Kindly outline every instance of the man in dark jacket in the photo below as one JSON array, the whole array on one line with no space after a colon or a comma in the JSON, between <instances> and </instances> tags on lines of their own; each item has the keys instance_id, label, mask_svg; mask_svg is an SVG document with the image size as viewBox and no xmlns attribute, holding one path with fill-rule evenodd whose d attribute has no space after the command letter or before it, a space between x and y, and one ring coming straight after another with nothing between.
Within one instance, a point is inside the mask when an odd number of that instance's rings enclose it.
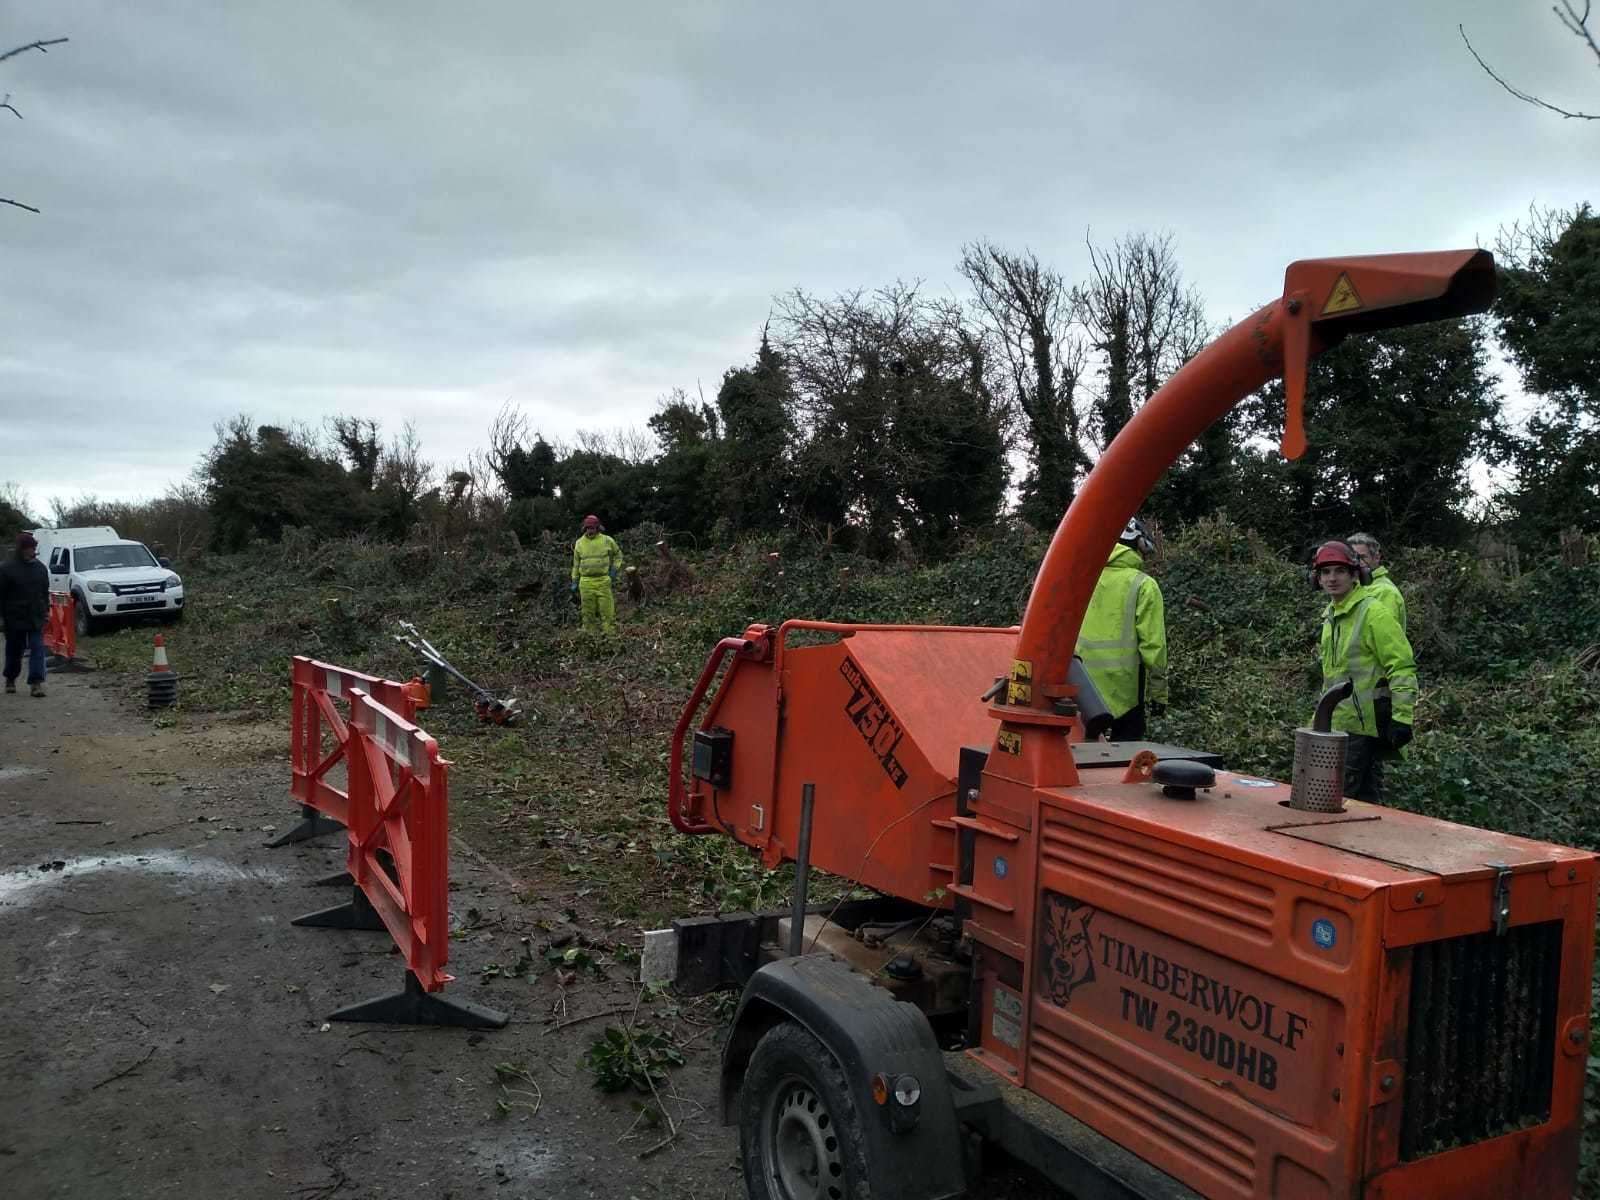
<instances>
[{"instance_id":1,"label":"man in dark jacket","mask_svg":"<svg viewBox=\"0 0 1600 1200\"><path fill-rule=\"evenodd\" d=\"M31 533L23 532L17 536L15 557L0 565L0 610L4 631L4 691L14 694L24 651L28 653L28 680L32 697L44 698L45 664L44 631L49 615L49 576L44 564L37 560L37 542Z\"/></svg>"}]
</instances>

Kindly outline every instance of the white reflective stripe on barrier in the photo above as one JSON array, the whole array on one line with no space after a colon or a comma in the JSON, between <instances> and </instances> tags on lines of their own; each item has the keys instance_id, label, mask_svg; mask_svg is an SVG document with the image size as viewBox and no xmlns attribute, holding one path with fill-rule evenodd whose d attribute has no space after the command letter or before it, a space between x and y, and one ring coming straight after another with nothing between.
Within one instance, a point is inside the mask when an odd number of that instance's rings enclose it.
<instances>
[{"instance_id":1,"label":"white reflective stripe on barrier","mask_svg":"<svg viewBox=\"0 0 1600 1200\"><path fill-rule=\"evenodd\" d=\"M392 761L406 765L417 775L426 777L430 771L436 745L434 739L362 692L361 702L353 704L353 719L359 729L378 740L386 756Z\"/></svg>"}]
</instances>

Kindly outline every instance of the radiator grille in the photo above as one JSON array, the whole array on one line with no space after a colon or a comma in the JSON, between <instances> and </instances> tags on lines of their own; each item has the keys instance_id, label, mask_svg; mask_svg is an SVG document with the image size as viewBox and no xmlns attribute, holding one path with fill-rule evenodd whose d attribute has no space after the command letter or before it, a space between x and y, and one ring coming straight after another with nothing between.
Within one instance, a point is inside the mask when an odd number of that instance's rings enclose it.
<instances>
[{"instance_id":1,"label":"radiator grille","mask_svg":"<svg viewBox=\"0 0 1600 1200\"><path fill-rule=\"evenodd\" d=\"M1418 945L1413 951L1400 1157L1408 1162L1545 1121L1550 1113L1562 936L1560 921L1515 927L1500 936L1484 933Z\"/></svg>"}]
</instances>

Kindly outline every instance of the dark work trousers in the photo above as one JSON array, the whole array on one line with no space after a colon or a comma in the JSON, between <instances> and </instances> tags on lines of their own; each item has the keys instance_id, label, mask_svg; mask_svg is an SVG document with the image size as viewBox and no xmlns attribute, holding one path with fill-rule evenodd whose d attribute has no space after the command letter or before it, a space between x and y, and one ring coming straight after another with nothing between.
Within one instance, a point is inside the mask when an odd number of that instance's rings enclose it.
<instances>
[{"instance_id":1,"label":"dark work trousers","mask_svg":"<svg viewBox=\"0 0 1600 1200\"><path fill-rule=\"evenodd\" d=\"M4 667L3 676L6 681L14 681L20 673L23 654L28 654L28 670L27 683L43 683L46 679L44 635L42 631L34 630L5 632Z\"/></svg>"},{"instance_id":2,"label":"dark work trousers","mask_svg":"<svg viewBox=\"0 0 1600 1200\"><path fill-rule=\"evenodd\" d=\"M1382 797L1384 743L1376 737L1350 732L1347 737L1344 777L1344 793L1346 797L1374 803L1381 803Z\"/></svg>"},{"instance_id":3,"label":"dark work trousers","mask_svg":"<svg viewBox=\"0 0 1600 1200\"><path fill-rule=\"evenodd\" d=\"M1145 706L1141 703L1122 715L1114 719L1109 732L1109 740L1116 742L1144 740L1146 731Z\"/></svg>"}]
</instances>

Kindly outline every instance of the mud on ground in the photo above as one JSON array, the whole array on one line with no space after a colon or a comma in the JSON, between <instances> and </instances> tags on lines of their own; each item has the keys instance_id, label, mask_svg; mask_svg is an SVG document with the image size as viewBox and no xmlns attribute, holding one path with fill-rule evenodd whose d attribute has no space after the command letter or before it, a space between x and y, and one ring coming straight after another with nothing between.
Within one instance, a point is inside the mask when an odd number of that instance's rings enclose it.
<instances>
[{"instance_id":1,"label":"mud on ground","mask_svg":"<svg viewBox=\"0 0 1600 1200\"><path fill-rule=\"evenodd\" d=\"M543 903L458 843L452 862L452 994L510 1011L510 1026L490 1033L325 1022L337 1007L396 989L403 971L387 935L291 927L292 917L340 901L341 892L307 885L344 865L337 837L269 851L262 844L294 823L287 795L286 730L182 719L161 730L89 675L52 677L47 699L0 695L0 1012L0 1190L12 1197L292 1197L315 1200L379 1197L738 1197L734 1139L706 1108L714 1093L716 1014L663 999L641 1001L630 964L611 960L606 948L624 933ZM669 1031L688 1054L662 1091L674 1132L642 1113L640 1095L599 1093L581 1059L604 1025L628 1020L637 1017ZM584 949L574 969L550 967L541 951L553 942ZM529 953L540 959L532 978L483 973L512 969ZM496 1075L496 1064L514 1064L532 1080Z\"/></svg>"},{"instance_id":2,"label":"mud on ground","mask_svg":"<svg viewBox=\"0 0 1600 1200\"><path fill-rule=\"evenodd\" d=\"M347 897L313 882L343 868L342 842L336 835L275 850L263 845L296 822L287 794L287 729L182 713L153 722L110 675L53 676L46 700L0 695L0 1013L0 1176L3 1195L22 1198L289 1197L299 1200L501 1197L733 1200L743 1195L734 1134L716 1119L716 1070L732 996L689 1001L640 993L632 953L639 933L603 916L560 878L513 877L457 838L451 849L451 984L444 994L506 1010L511 1024L494 1033L326 1022L339 1007L398 989L404 970L387 934L292 927L291 919ZM599 1092L583 1056L607 1025L661 1029L685 1055L655 1096ZM986 1197L1058 1196L1042 1180L1002 1166L981 1187Z\"/></svg>"}]
</instances>

